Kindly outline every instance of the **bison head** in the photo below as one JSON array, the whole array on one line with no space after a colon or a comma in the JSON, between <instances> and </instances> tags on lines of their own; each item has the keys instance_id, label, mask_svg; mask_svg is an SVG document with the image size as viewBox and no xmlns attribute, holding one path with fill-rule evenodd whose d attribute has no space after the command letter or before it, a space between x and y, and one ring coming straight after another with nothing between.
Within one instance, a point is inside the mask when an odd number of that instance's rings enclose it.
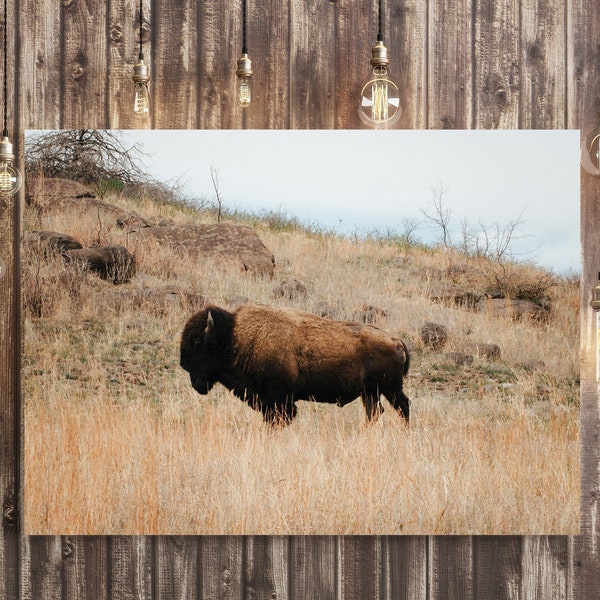
<instances>
[{"instance_id":1,"label":"bison head","mask_svg":"<svg viewBox=\"0 0 600 600\"><path fill-rule=\"evenodd\" d=\"M180 347L180 367L189 372L192 386L199 394L207 394L219 378L219 332L215 330L215 322L211 310L206 309L192 316L185 326L182 335Z\"/></svg>"}]
</instances>

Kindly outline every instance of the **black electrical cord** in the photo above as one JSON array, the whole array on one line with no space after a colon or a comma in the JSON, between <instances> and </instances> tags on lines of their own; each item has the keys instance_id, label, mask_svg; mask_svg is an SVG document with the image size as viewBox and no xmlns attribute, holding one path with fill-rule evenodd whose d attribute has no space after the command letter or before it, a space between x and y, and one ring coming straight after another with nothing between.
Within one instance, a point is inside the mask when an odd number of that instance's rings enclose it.
<instances>
[{"instance_id":1,"label":"black electrical cord","mask_svg":"<svg viewBox=\"0 0 600 600\"><path fill-rule=\"evenodd\" d=\"M246 23L247 19L247 0L242 0L242 42L243 40L242 47L242 54L248 54L247 45L247 33L246 29L247 29Z\"/></svg>"},{"instance_id":2,"label":"black electrical cord","mask_svg":"<svg viewBox=\"0 0 600 600\"><path fill-rule=\"evenodd\" d=\"M4 73L3 90L4 112L4 122L3 137L8 137L7 118L7 103L8 105L7 96L7 0L4 0L4 39L3 44L4 50L3 63Z\"/></svg>"},{"instance_id":3,"label":"black electrical cord","mask_svg":"<svg viewBox=\"0 0 600 600\"><path fill-rule=\"evenodd\" d=\"M379 0L378 15L378 32L377 41L383 41L382 24L382 0Z\"/></svg>"},{"instance_id":4,"label":"black electrical cord","mask_svg":"<svg viewBox=\"0 0 600 600\"><path fill-rule=\"evenodd\" d=\"M143 0L140 0L139 8L140 18L140 22L139 35L140 41L139 60L143 60L142 42L143 34Z\"/></svg>"}]
</instances>

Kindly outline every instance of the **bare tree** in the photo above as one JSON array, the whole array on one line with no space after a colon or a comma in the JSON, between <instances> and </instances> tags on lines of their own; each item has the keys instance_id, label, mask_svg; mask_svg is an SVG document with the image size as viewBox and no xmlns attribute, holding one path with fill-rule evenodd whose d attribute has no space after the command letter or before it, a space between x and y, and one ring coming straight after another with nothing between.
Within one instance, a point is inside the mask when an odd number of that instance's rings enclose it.
<instances>
[{"instance_id":1,"label":"bare tree","mask_svg":"<svg viewBox=\"0 0 600 600\"><path fill-rule=\"evenodd\" d=\"M99 186L109 181L120 187L148 180L140 161L143 153L138 145L128 147L123 143L121 135L117 132L98 130L61 130L28 137L25 147L25 165L27 173L49 177L63 177L89 185Z\"/></svg>"},{"instance_id":2,"label":"bare tree","mask_svg":"<svg viewBox=\"0 0 600 600\"><path fill-rule=\"evenodd\" d=\"M451 209L445 205L444 196L448 190L440 181L437 186L430 187L432 194L431 207L429 210L421 209L421 211L427 220L431 222L434 226L439 228L441 233L441 241L445 249L449 249L452 246L450 232L450 227Z\"/></svg>"},{"instance_id":3,"label":"bare tree","mask_svg":"<svg viewBox=\"0 0 600 600\"><path fill-rule=\"evenodd\" d=\"M222 199L220 194L219 183L219 171L211 163L210 168L210 173L213 186L215 194L216 201L217 215L217 222L220 223L222 215Z\"/></svg>"}]
</instances>

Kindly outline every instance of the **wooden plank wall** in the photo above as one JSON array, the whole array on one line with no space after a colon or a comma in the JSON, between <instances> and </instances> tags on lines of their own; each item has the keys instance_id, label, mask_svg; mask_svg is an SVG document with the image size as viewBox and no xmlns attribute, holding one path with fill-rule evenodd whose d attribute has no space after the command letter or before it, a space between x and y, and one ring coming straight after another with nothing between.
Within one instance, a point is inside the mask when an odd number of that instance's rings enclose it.
<instances>
[{"instance_id":1,"label":"wooden plank wall","mask_svg":"<svg viewBox=\"0 0 600 600\"><path fill-rule=\"evenodd\" d=\"M0 255L8 266L0 282L0 480L2 523L0 534L0 600L173 598L321 599L473 598L582 599L599 598L600 417L594 367L594 315L589 307L590 289L600 268L600 186L583 173L581 191L583 261L582 288L582 469L581 536L569 537L89 537L21 537L21 489L20 458L22 434L19 368L21 341L19 263L20 214L24 196L0 206ZM376 34L376 0L248 0L248 44L256 75L253 107L244 113L234 103L235 63L241 44L241 0L145 0L145 54L152 75L152 128L359 128L355 102ZM404 111L398 128L594 128L600 89L600 6L596 0L384 0L384 37L391 53L393 73L401 80ZM32 128L127 128L136 126L130 114L132 66L136 58L137 0L62 0L55 2L9 0L10 64L10 121L17 150L22 152L22 131Z\"/></svg>"}]
</instances>

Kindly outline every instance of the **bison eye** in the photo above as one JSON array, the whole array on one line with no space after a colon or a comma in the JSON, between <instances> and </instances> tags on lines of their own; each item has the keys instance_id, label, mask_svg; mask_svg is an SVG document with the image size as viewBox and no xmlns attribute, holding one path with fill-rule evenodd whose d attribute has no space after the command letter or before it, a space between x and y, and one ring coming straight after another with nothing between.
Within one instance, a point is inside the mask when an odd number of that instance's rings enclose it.
<instances>
[{"instance_id":1,"label":"bison eye","mask_svg":"<svg viewBox=\"0 0 600 600\"><path fill-rule=\"evenodd\" d=\"M200 338L194 338L193 343L194 346L198 346L202 344L202 339Z\"/></svg>"}]
</instances>

